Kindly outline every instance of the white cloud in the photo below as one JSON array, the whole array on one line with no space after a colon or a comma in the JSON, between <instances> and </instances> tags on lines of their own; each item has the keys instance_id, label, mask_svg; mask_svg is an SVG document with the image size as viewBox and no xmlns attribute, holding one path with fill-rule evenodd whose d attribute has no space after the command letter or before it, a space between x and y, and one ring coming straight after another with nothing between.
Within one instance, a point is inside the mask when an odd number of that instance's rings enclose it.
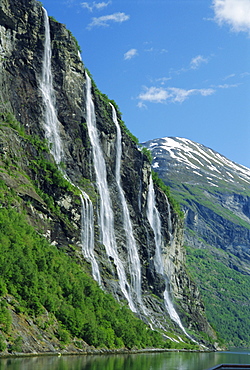
<instances>
[{"instance_id":1,"label":"white cloud","mask_svg":"<svg viewBox=\"0 0 250 370\"><path fill-rule=\"evenodd\" d=\"M190 68L193 69L198 69L202 63L207 63L208 61L208 59L203 57L204 56L199 55L195 57L191 60L190 64Z\"/></svg>"},{"instance_id":2,"label":"white cloud","mask_svg":"<svg viewBox=\"0 0 250 370\"><path fill-rule=\"evenodd\" d=\"M137 105L140 109L141 108L147 109L147 106L141 101L139 101Z\"/></svg>"},{"instance_id":3,"label":"white cloud","mask_svg":"<svg viewBox=\"0 0 250 370\"><path fill-rule=\"evenodd\" d=\"M242 84L239 83L235 84L226 84L218 85L217 87L222 89L226 89L233 88L237 87L241 85Z\"/></svg>"},{"instance_id":4,"label":"white cloud","mask_svg":"<svg viewBox=\"0 0 250 370\"><path fill-rule=\"evenodd\" d=\"M242 78L246 77L250 75L250 72L243 72L245 73L241 73L240 76Z\"/></svg>"},{"instance_id":5,"label":"white cloud","mask_svg":"<svg viewBox=\"0 0 250 370\"><path fill-rule=\"evenodd\" d=\"M160 103L174 103L178 102L181 103L185 101L190 95L195 95L208 96L214 94L215 90L211 88L205 89L190 89L188 90L179 88L171 87L167 88L159 87L161 88L155 87L144 87L144 91L137 98L141 101L138 105L140 108L140 105L143 106L143 102Z\"/></svg>"},{"instance_id":6,"label":"white cloud","mask_svg":"<svg viewBox=\"0 0 250 370\"><path fill-rule=\"evenodd\" d=\"M157 54L161 54L168 53L168 50L164 48L160 49L154 48L155 47L151 47L144 49L144 53L145 52L153 53L153 52Z\"/></svg>"},{"instance_id":7,"label":"white cloud","mask_svg":"<svg viewBox=\"0 0 250 370\"><path fill-rule=\"evenodd\" d=\"M97 3L95 2L91 3L85 2L81 3L81 5L82 7L87 9L91 11L91 12L95 9L100 10L106 7L110 4L111 4L111 1L107 1L109 2L101 2Z\"/></svg>"},{"instance_id":8,"label":"white cloud","mask_svg":"<svg viewBox=\"0 0 250 370\"><path fill-rule=\"evenodd\" d=\"M182 103L183 102L191 95L198 95L207 96L211 95L216 91L211 88L205 89L189 89L189 90L178 88L169 88L172 94L171 99L172 102L178 102Z\"/></svg>"},{"instance_id":9,"label":"white cloud","mask_svg":"<svg viewBox=\"0 0 250 370\"><path fill-rule=\"evenodd\" d=\"M242 31L250 33L250 0L213 0L213 7L215 14L215 18L216 22L220 24L220 25L225 23L229 25L233 31L238 32Z\"/></svg>"},{"instance_id":10,"label":"white cloud","mask_svg":"<svg viewBox=\"0 0 250 370\"><path fill-rule=\"evenodd\" d=\"M138 96L138 99L141 101L145 101L158 103L162 103L167 100L170 96L166 89L162 88L152 87L149 88L145 87L144 89L145 91Z\"/></svg>"},{"instance_id":11,"label":"white cloud","mask_svg":"<svg viewBox=\"0 0 250 370\"><path fill-rule=\"evenodd\" d=\"M110 1L106 3L105 2L97 3L98 4L94 3L97 10L98 9L99 10L104 8L110 4L111 4L111 1Z\"/></svg>"},{"instance_id":12,"label":"white cloud","mask_svg":"<svg viewBox=\"0 0 250 370\"><path fill-rule=\"evenodd\" d=\"M137 49L131 49L124 54L124 59L127 60L128 60L136 56L137 55L138 55Z\"/></svg>"},{"instance_id":13,"label":"white cloud","mask_svg":"<svg viewBox=\"0 0 250 370\"><path fill-rule=\"evenodd\" d=\"M109 22L112 22L121 23L128 20L130 17L130 16L125 14L125 13L118 12L113 14L99 17L96 17L92 18L92 22L88 25L88 29L91 29L92 27L99 26L109 27Z\"/></svg>"},{"instance_id":14,"label":"white cloud","mask_svg":"<svg viewBox=\"0 0 250 370\"><path fill-rule=\"evenodd\" d=\"M162 77L155 80L155 81L159 82L162 86L163 85L168 81L172 79L171 77Z\"/></svg>"},{"instance_id":15,"label":"white cloud","mask_svg":"<svg viewBox=\"0 0 250 370\"><path fill-rule=\"evenodd\" d=\"M231 79L232 78L236 76L234 73L229 75L228 75L223 78L223 80Z\"/></svg>"}]
</instances>

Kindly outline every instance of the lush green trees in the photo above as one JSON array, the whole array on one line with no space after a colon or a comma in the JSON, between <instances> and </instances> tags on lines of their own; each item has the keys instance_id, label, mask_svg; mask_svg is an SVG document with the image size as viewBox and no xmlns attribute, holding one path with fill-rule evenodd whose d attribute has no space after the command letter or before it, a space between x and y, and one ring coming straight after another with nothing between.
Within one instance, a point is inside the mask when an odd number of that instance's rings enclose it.
<instances>
[{"instance_id":1,"label":"lush green trees","mask_svg":"<svg viewBox=\"0 0 250 370\"><path fill-rule=\"evenodd\" d=\"M68 343L72 336L81 338L91 345L98 347L105 347L109 348L124 347L128 348L156 346L164 347L170 344L163 341L161 334L150 330L141 320L137 319L127 307L121 305L110 295L103 292L92 278L83 272L83 268L73 259L47 242L45 238L41 236L27 223L25 215L17 212L13 207L0 208L0 296L4 297L7 293L14 296L18 303L18 310L34 317L38 316L46 310L55 316L60 324L57 335L63 343ZM11 323L10 316L2 298L0 306L0 314L1 330L7 332Z\"/></svg>"}]
</instances>

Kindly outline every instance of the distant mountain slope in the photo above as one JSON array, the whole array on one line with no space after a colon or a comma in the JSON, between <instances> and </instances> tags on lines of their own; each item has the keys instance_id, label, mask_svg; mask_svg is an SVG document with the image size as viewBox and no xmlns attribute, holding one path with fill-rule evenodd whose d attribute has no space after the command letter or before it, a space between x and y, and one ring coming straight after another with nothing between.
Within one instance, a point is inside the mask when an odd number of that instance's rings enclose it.
<instances>
[{"instance_id":1,"label":"distant mountain slope","mask_svg":"<svg viewBox=\"0 0 250 370\"><path fill-rule=\"evenodd\" d=\"M238 344L244 343L250 340L249 334L238 335L240 338L227 328L234 319L239 327L249 332L250 321L244 321L243 317L250 314L249 299L249 292L245 291L246 283L250 278L250 169L235 163L213 150L190 140L182 138L166 137L145 142L142 145L151 151L153 159L152 166L166 185L170 186L172 193L179 201L185 214L185 244L189 246L189 262L192 267L192 273L200 285L211 322L216 326L222 336ZM226 286L227 291L236 292L235 286L228 284L228 276L231 276L231 283L238 285L238 296L227 297L222 286ZM217 275L218 286L204 286L205 281L211 282L211 273ZM233 305L226 320L217 317L226 311L223 307L229 306L229 300ZM194 250L198 249L206 249L205 257ZM221 270L217 273L218 267L217 263L221 264ZM207 262L206 269L203 264L204 258ZM242 313L242 306L246 312ZM246 280L242 281L243 275ZM217 314L213 313L217 309ZM225 334L226 330L230 334ZM222 289L219 293L220 286Z\"/></svg>"}]
</instances>

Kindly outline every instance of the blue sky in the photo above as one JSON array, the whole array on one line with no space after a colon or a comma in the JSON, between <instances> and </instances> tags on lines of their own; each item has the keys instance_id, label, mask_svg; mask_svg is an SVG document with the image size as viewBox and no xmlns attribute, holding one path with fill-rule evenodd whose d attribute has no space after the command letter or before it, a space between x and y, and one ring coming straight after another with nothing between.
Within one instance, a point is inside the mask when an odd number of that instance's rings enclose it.
<instances>
[{"instance_id":1,"label":"blue sky","mask_svg":"<svg viewBox=\"0 0 250 370\"><path fill-rule=\"evenodd\" d=\"M234 161L250 168L250 0L101 0L94 1L72 0L43 0L42 2L49 14L67 26L77 39L82 50L82 60L91 73L99 89L118 104L123 115L123 119L130 130L141 142L161 137L172 136L184 137L210 147Z\"/></svg>"}]
</instances>

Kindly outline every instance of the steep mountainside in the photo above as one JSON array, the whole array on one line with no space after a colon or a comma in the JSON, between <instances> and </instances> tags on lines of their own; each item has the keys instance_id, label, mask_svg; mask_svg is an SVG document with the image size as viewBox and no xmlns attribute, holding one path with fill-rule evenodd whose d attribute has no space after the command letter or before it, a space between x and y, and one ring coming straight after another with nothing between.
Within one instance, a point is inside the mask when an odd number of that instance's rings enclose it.
<instances>
[{"instance_id":1,"label":"steep mountainside","mask_svg":"<svg viewBox=\"0 0 250 370\"><path fill-rule=\"evenodd\" d=\"M4 319L1 328L0 349L19 348L25 352L57 350L59 341L69 344L75 336L74 348L83 341L90 345L112 347L132 347L185 345L182 341L190 342L190 335L195 336L198 341L217 340L204 315L204 309L197 288L186 272L183 242L183 222L174 211L165 193L152 182L150 165L146 156L138 149L133 137L122 122L117 106L98 90L86 71L79 55L77 42L65 26L48 17L40 2L33 0L1 0L0 23L0 165L1 199L0 218L1 257L0 274L1 314ZM120 304L127 306L134 315L123 307L121 312L110 296L102 292L111 293ZM170 342L159 338L159 331L164 331ZM139 317L142 321L133 321L132 316ZM145 324L157 330L152 332ZM86 275L92 276L96 283L91 280Z\"/></svg>"},{"instance_id":2,"label":"steep mountainside","mask_svg":"<svg viewBox=\"0 0 250 370\"><path fill-rule=\"evenodd\" d=\"M192 274L196 276L200 284L207 303L207 310L211 321L225 338L223 330L227 331L226 338L231 341L236 340L235 344L249 343L250 338L248 334L250 322L244 319L249 316L249 293L246 289L250 273L250 169L235 163L209 148L186 139L180 138L164 138L149 141L142 144L152 152L153 161L152 166L159 176L171 189L180 202L185 215L185 244L189 246L189 261L193 269ZM229 327L234 322L247 333L236 334L237 330ZM217 278L212 284L207 284L213 277L211 270L216 274ZM222 318L231 308L230 319ZM195 252L194 248L206 249L206 251ZM211 305L211 297L216 297L214 305ZM207 261L207 267L203 266L204 257ZM226 297L229 292L233 292L234 296ZM221 321L216 315L220 310ZM230 286L230 279L233 285L237 281L235 286ZM201 267L195 272L199 263Z\"/></svg>"}]
</instances>

